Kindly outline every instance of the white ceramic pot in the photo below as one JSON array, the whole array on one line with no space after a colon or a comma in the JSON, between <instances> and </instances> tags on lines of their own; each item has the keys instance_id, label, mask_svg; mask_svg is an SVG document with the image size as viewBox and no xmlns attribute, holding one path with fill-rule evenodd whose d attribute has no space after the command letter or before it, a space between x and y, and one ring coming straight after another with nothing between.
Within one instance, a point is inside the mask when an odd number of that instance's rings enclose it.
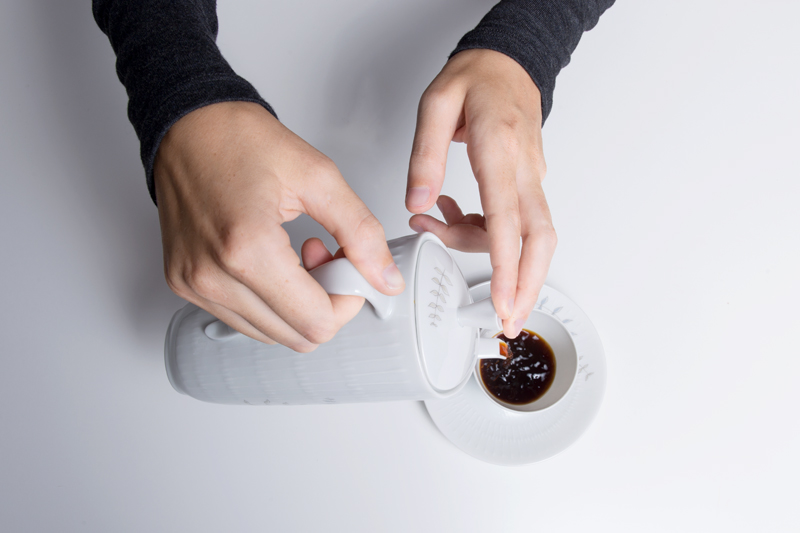
<instances>
[{"instance_id":1,"label":"white ceramic pot","mask_svg":"<svg viewBox=\"0 0 800 533\"><path fill-rule=\"evenodd\" d=\"M391 253L406 282L406 290L398 296L389 297L375 291L346 259L336 259L310 272L329 294L356 294L366 297L369 303L329 341L310 353L298 353L280 345L266 345L236 332L202 309L190 304L175 313L168 330L165 345L166 370L171 383L177 391L203 401L226 404L285 405L432 399L449 397L466 384L478 356L498 356L498 340L479 339L479 327L499 328L499 322L489 298L473 305L466 281L443 243L430 233L398 238L388 242Z\"/></svg>"}]
</instances>

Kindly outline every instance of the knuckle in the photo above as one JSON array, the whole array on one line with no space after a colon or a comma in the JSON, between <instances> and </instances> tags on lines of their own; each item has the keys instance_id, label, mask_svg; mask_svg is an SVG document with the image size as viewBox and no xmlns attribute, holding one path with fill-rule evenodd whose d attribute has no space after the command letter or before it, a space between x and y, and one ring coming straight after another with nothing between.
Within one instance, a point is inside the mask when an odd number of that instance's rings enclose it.
<instances>
[{"instance_id":1,"label":"knuckle","mask_svg":"<svg viewBox=\"0 0 800 533\"><path fill-rule=\"evenodd\" d=\"M521 216L519 210L511 210L507 215L514 230L516 235L520 235L522 226L521 221Z\"/></svg>"},{"instance_id":2,"label":"knuckle","mask_svg":"<svg viewBox=\"0 0 800 533\"><path fill-rule=\"evenodd\" d=\"M502 135L517 137L522 125L522 122L518 116L512 115L501 118L496 125L497 132Z\"/></svg>"},{"instance_id":3,"label":"knuckle","mask_svg":"<svg viewBox=\"0 0 800 533\"><path fill-rule=\"evenodd\" d=\"M311 343L317 345L330 341L335 335L337 331L335 327L330 322L316 322L304 329L302 333L305 339L306 339Z\"/></svg>"},{"instance_id":4,"label":"knuckle","mask_svg":"<svg viewBox=\"0 0 800 533\"><path fill-rule=\"evenodd\" d=\"M360 242L385 241L385 235L383 227L375 216L370 212L366 212L358 223L354 233L355 239Z\"/></svg>"},{"instance_id":5,"label":"knuckle","mask_svg":"<svg viewBox=\"0 0 800 533\"><path fill-rule=\"evenodd\" d=\"M333 174L338 175L340 174L338 167L334 161L327 156L322 153L319 161L318 165L323 171L329 174Z\"/></svg>"},{"instance_id":6,"label":"knuckle","mask_svg":"<svg viewBox=\"0 0 800 533\"><path fill-rule=\"evenodd\" d=\"M516 130L514 127L504 122L500 126L499 131L496 137L501 144L502 149L509 154L517 154L520 152L521 142Z\"/></svg>"},{"instance_id":7,"label":"knuckle","mask_svg":"<svg viewBox=\"0 0 800 533\"><path fill-rule=\"evenodd\" d=\"M538 237L550 250L554 250L556 248L558 240L557 233L552 225L548 225L540 229Z\"/></svg>"},{"instance_id":8,"label":"knuckle","mask_svg":"<svg viewBox=\"0 0 800 533\"><path fill-rule=\"evenodd\" d=\"M497 119L493 128L496 135L507 137L518 137L520 132L523 128L522 120L517 116L513 114L508 114Z\"/></svg>"},{"instance_id":9,"label":"knuckle","mask_svg":"<svg viewBox=\"0 0 800 533\"><path fill-rule=\"evenodd\" d=\"M412 159L422 160L429 162L435 162L439 160L438 151L423 141L419 141L414 143L411 154Z\"/></svg>"},{"instance_id":10,"label":"knuckle","mask_svg":"<svg viewBox=\"0 0 800 533\"><path fill-rule=\"evenodd\" d=\"M166 275L166 282L169 288L173 293L182 298L187 300L191 297L191 292L187 286L183 282L176 278Z\"/></svg>"},{"instance_id":11,"label":"knuckle","mask_svg":"<svg viewBox=\"0 0 800 533\"><path fill-rule=\"evenodd\" d=\"M323 153L320 152L316 154L315 159L311 165L313 178L320 179L338 178L341 174L335 162Z\"/></svg>"},{"instance_id":12,"label":"knuckle","mask_svg":"<svg viewBox=\"0 0 800 533\"><path fill-rule=\"evenodd\" d=\"M218 259L222 267L229 270L238 268L244 260L243 256L246 246L241 236L241 232L235 229L227 232L224 236L217 252Z\"/></svg>"},{"instance_id":13,"label":"knuckle","mask_svg":"<svg viewBox=\"0 0 800 533\"><path fill-rule=\"evenodd\" d=\"M315 190L322 191L329 196L340 190L347 185L336 163L325 155L320 152L315 160L311 165L303 177L306 187L310 187Z\"/></svg>"},{"instance_id":14,"label":"knuckle","mask_svg":"<svg viewBox=\"0 0 800 533\"><path fill-rule=\"evenodd\" d=\"M292 350L299 353L309 353L313 351L317 348L317 345L309 342L298 341L300 342L296 342L288 343L286 346Z\"/></svg>"},{"instance_id":15,"label":"knuckle","mask_svg":"<svg viewBox=\"0 0 800 533\"><path fill-rule=\"evenodd\" d=\"M520 120L514 117L509 117L488 121L483 124L479 124L475 129L475 135L479 143L492 152L496 152L511 157L515 157L521 153L524 134Z\"/></svg>"},{"instance_id":16,"label":"knuckle","mask_svg":"<svg viewBox=\"0 0 800 533\"><path fill-rule=\"evenodd\" d=\"M547 166L545 161L541 154L539 153L533 155L532 160L532 167L533 171L539 182L543 181L547 173Z\"/></svg>"},{"instance_id":17,"label":"knuckle","mask_svg":"<svg viewBox=\"0 0 800 533\"><path fill-rule=\"evenodd\" d=\"M180 297L185 298L188 292L188 289L183 281L182 277L179 273L179 269L173 265L165 264L164 273L166 282L171 291Z\"/></svg>"},{"instance_id":18,"label":"knuckle","mask_svg":"<svg viewBox=\"0 0 800 533\"><path fill-rule=\"evenodd\" d=\"M184 279L186 285L192 292L205 299L215 301L219 288L219 283L217 277L213 272L211 268L205 267L196 267L185 274Z\"/></svg>"},{"instance_id":19,"label":"knuckle","mask_svg":"<svg viewBox=\"0 0 800 533\"><path fill-rule=\"evenodd\" d=\"M277 342L263 333L259 331L260 335L254 340L257 340L265 344L271 345L275 345L278 343Z\"/></svg>"},{"instance_id":20,"label":"knuckle","mask_svg":"<svg viewBox=\"0 0 800 533\"><path fill-rule=\"evenodd\" d=\"M420 112L433 112L435 113L447 105L451 97L451 92L445 84L436 83L427 87L422 96L420 102Z\"/></svg>"},{"instance_id":21,"label":"knuckle","mask_svg":"<svg viewBox=\"0 0 800 533\"><path fill-rule=\"evenodd\" d=\"M305 154L302 159L297 161L297 166L291 174L289 174L294 185L300 184L304 187L324 188L330 185L332 180L342 179L341 174L335 162L323 153L315 149Z\"/></svg>"},{"instance_id":22,"label":"knuckle","mask_svg":"<svg viewBox=\"0 0 800 533\"><path fill-rule=\"evenodd\" d=\"M521 232L522 225L521 220L521 215L518 209L508 209L503 215L506 220L506 222L513 230L518 237Z\"/></svg>"},{"instance_id":23,"label":"knuckle","mask_svg":"<svg viewBox=\"0 0 800 533\"><path fill-rule=\"evenodd\" d=\"M514 209L497 213L490 213L485 215L487 229L491 232L496 227L509 229L514 232L519 237L521 233L521 220L519 212Z\"/></svg>"},{"instance_id":24,"label":"knuckle","mask_svg":"<svg viewBox=\"0 0 800 533\"><path fill-rule=\"evenodd\" d=\"M251 265L253 257L253 250L262 249L262 245L266 245L262 229L237 225L224 232L216 253L218 263L225 271L238 278L245 276Z\"/></svg>"}]
</instances>

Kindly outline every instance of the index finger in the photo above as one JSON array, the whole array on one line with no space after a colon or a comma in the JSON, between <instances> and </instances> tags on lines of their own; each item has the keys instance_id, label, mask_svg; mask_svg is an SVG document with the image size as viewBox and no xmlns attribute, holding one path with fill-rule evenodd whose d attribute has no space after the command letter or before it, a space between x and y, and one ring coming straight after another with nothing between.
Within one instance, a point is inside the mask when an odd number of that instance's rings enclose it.
<instances>
[{"instance_id":1,"label":"index finger","mask_svg":"<svg viewBox=\"0 0 800 533\"><path fill-rule=\"evenodd\" d=\"M504 320L504 331L511 335L513 327L510 320L514 310L520 252L520 239L521 231L519 205L517 186L517 156L503 144L501 136L488 134L480 141L468 143L468 153L473 170L477 180L489 239L489 251L492 268L491 287L492 300L499 317Z\"/></svg>"},{"instance_id":2,"label":"index finger","mask_svg":"<svg viewBox=\"0 0 800 533\"><path fill-rule=\"evenodd\" d=\"M444 181L448 150L458 127L463 107L463 94L453 91L445 91L432 84L424 93L419 105L415 132L409 166L407 185L406 206L409 211L419 214L431 208L438 197Z\"/></svg>"}]
</instances>

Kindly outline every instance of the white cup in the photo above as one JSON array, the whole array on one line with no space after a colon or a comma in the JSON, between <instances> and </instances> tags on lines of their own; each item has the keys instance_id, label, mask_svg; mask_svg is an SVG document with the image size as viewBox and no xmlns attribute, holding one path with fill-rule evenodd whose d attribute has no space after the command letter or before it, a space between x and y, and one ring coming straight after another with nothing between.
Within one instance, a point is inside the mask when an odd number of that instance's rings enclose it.
<instances>
[{"instance_id":1,"label":"white cup","mask_svg":"<svg viewBox=\"0 0 800 533\"><path fill-rule=\"evenodd\" d=\"M519 412L529 412L540 411L550 408L563 398L574 384L577 373L578 363L577 350L571 335L560 321L548 313L538 310L533 310L524 326L525 329L535 333L549 344L553 352L556 363L554 380L544 394L534 401L526 404L513 404L502 401L488 391L481 377L480 367L481 361L477 362L474 372L479 386L490 399L506 409ZM481 336L486 337L492 337L503 332L489 329L482 331Z\"/></svg>"}]
</instances>

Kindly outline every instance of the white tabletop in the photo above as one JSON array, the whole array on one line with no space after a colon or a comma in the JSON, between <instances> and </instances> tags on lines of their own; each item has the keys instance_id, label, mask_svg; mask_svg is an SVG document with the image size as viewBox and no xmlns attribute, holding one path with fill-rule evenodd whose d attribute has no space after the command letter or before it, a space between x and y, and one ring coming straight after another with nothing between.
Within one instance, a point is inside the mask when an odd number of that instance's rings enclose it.
<instances>
[{"instance_id":1,"label":"white tabletop","mask_svg":"<svg viewBox=\"0 0 800 533\"><path fill-rule=\"evenodd\" d=\"M497 467L463 454L439 433L420 402L298 407L235 407L206 404L176 393L166 380L162 340L171 314L183 304L163 282L157 213L146 191L136 137L125 115L125 91L115 77L113 52L91 17L88 2L41 1L0 3L0 129L2 260L2 366L0 379L0 529L10 532L423 531L796 531L800 388L800 282L800 175L797 164L800 142L799 4L786 1L619 2L584 39L558 81L553 112L543 132L549 171L545 185L560 242L547 282L573 299L590 315L606 348L609 375L605 401L595 422L578 442L555 458L523 467ZM256 86L288 126L330 156L384 225L389 238L409 233L402 197L418 99L464 31L474 26L493 1L472 0L233 2L221 2L219 45L234 68ZM475 211L480 203L463 145L453 145L444 191ZM485 257L458 257L471 282L489 277ZM303 218L288 225L294 243L322 232L315 223Z\"/></svg>"}]
</instances>

